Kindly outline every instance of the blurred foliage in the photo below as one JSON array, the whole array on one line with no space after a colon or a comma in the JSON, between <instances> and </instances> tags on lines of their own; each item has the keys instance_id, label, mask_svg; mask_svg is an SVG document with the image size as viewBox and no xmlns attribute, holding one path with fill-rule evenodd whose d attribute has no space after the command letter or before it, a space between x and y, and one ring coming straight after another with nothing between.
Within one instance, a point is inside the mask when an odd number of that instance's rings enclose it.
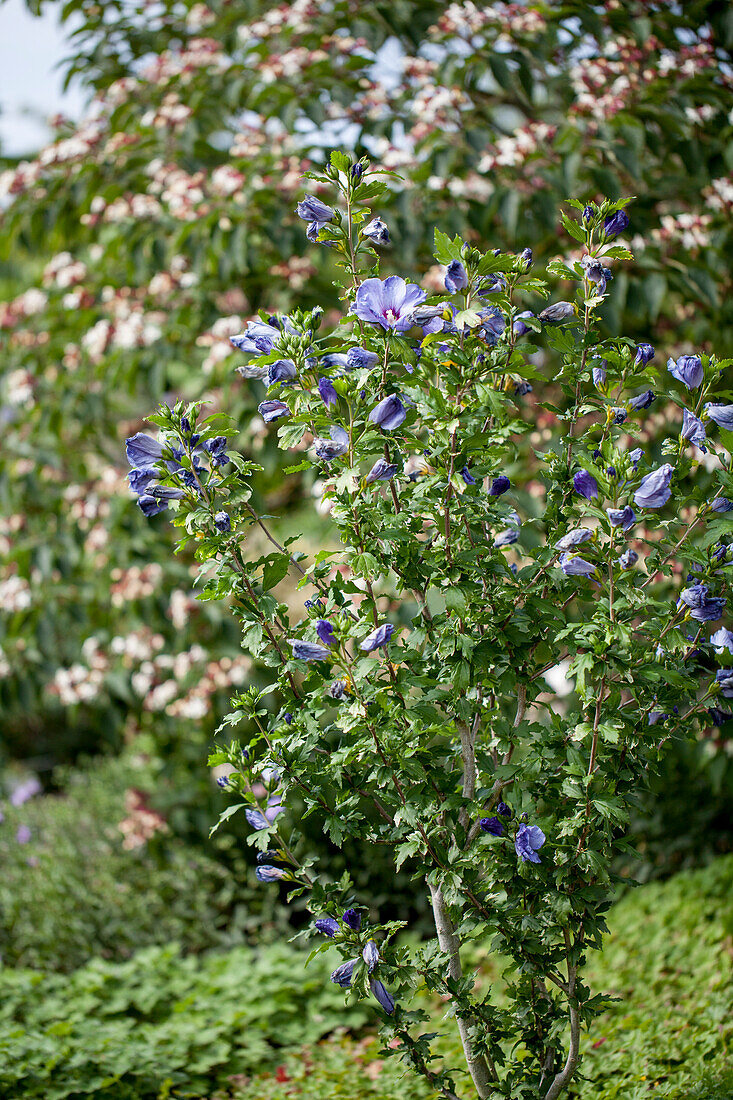
<instances>
[{"instance_id":1,"label":"blurred foliage","mask_svg":"<svg viewBox=\"0 0 733 1100\"><path fill-rule=\"evenodd\" d=\"M57 763L100 748L117 751L141 730L179 787L170 818L177 833L202 836L213 819L209 786L196 774L229 692L244 681L259 684L259 672L239 650L236 630L222 608L192 600L192 562L173 556L165 518L146 522L131 502L124 479L123 441L159 399L204 397L241 426L240 447L263 463L260 508L288 515L294 501L307 502L291 523L309 526L310 476L285 475L254 411L259 395L232 370L241 361L227 341L257 309L286 310L293 304L334 306L330 250L309 245L293 207L303 192L302 172L320 161L330 144L352 148L400 174L382 211L396 245L386 264L405 276L426 276L434 223L483 247L533 247L540 262L574 247L558 226L557 211L564 197L638 196L631 208L635 266L618 265L604 316L609 330L657 343L659 362L670 352L723 345L733 332L730 271L733 141L730 107L733 18L721 2L592 4L575 2L517 5L406 0L384 3L250 0L212 3L72 0L56 5L69 30L68 78L83 82L92 98L89 116L79 124L58 118L53 140L34 160L14 164L3 174L0 326L7 346L0 396L3 449L0 467L0 700L3 756L23 759L47 779ZM431 268L426 287L441 276Z\"/></svg>"},{"instance_id":2,"label":"blurred foliage","mask_svg":"<svg viewBox=\"0 0 733 1100\"><path fill-rule=\"evenodd\" d=\"M731 721L721 727L717 744L705 739L695 742L678 738L668 744L657 765L656 773L649 777L648 789L640 794L640 804L632 815L628 836L639 858L624 861L619 872L641 882L670 875L680 870L701 866L716 856L728 853L733 849L730 809L733 804L733 760L728 750Z\"/></svg>"},{"instance_id":3,"label":"blurred foliage","mask_svg":"<svg viewBox=\"0 0 733 1100\"><path fill-rule=\"evenodd\" d=\"M119 962L144 946L177 940L188 953L232 945L249 938L262 942L285 930L273 893L259 891L253 874L248 881L240 858L238 876L227 872L220 861L171 835L165 818L154 809L158 771L141 757L96 763L88 772L75 772L67 777L62 794L34 798L17 807L6 806L0 828L0 958L5 965L69 972L96 955Z\"/></svg>"},{"instance_id":4,"label":"blurred foliage","mask_svg":"<svg viewBox=\"0 0 733 1100\"><path fill-rule=\"evenodd\" d=\"M343 1009L343 993L327 981L332 960L321 954L304 969L304 953L283 945L255 953L244 947L203 957L182 958L178 947L150 947L122 965L94 959L70 977L11 969L0 969L0 1088L8 1100L69 1097L114 1100L157 1100L159 1096L234 1097L238 1100L284 1100L295 1095L306 1100L417 1100L428 1095L421 1081L406 1078L399 1063L379 1059L374 1036L345 1038L338 1029L362 1027L366 1016L356 1008ZM648 885L627 896L610 911L606 950L592 963L591 986L625 996L598 1018L584 1044L585 1057L572 1094L580 1100L637 1100L651 1094L673 1100L729 1100L733 1069L727 1055L731 1034L730 898L733 891L733 857L723 857L701 872L681 873L667 883ZM458 1046L451 1021L441 1022L441 1007L431 1004L445 1058L456 1059ZM486 986L498 966L481 958ZM336 1034L314 1047L313 1042L336 1029Z\"/></svg>"}]
</instances>

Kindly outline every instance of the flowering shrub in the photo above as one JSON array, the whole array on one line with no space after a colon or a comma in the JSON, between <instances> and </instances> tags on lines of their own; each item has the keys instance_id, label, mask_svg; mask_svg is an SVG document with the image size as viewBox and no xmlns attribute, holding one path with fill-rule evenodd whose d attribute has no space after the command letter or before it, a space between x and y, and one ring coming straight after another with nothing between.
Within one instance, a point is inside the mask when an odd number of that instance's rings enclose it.
<instances>
[{"instance_id":1,"label":"flowering shrub","mask_svg":"<svg viewBox=\"0 0 733 1100\"><path fill-rule=\"evenodd\" d=\"M219 783L233 799L222 820L244 809L262 883L286 882L290 897L306 895L323 946L336 944L344 958L331 980L381 1009L384 1035L441 1096L456 1096L452 1071L436 1063L409 996L420 982L444 996L457 1022L466 1062L478 1097L556 1097L565 1091L579 1063L581 1031L605 1002L582 982L587 953L599 948L615 880L610 868L639 789L675 732L722 722L733 698L733 634L724 624L730 567L731 460L721 438L733 426L731 396L716 388L729 361L691 351L658 369L651 344L601 336L599 318L615 263L633 258L617 239L631 224L623 202L571 203L562 224L583 249L578 261L549 265L568 290L550 306L529 247L519 253L483 252L435 230L435 258L444 268L444 291L433 295L397 275L381 279L370 203L387 187L367 163L333 152L327 170L307 177L339 202L304 199L297 208L311 240L329 248L340 271L344 316L324 334L320 308L253 320L231 343L247 356L240 373L267 386L258 411L295 459L289 471L317 467L334 534L309 562L291 537L282 545L250 501L258 467L226 446L236 429L220 414L203 419L199 405L164 406L151 419L160 429L159 439L138 432L127 441L131 486L146 515L173 508L182 547L194 547L205 599L233 598L245 649L270 671L268 686L238 693L221 732L247 718L255 732L246 745L225 739L210 760L225 771ZM337 882L309 856L287 805L296 796L337 846L352 837L390 850L397 868L409 860L417 890L430 890L437 940L410 949L394 939L405 922L382 922L345 875ZM493 949L508 960L505 1004L473 994L474 976L462 972L461 943L490 936ZM653 403L664 405L665 439L651 442L643 426ZM278 599L277 588L290 572L298 578L303 607ZM267 533L268 551L253 557L248 548L254 531Z\"/></svg>"},{"instance_id":2,"label":"flowering shrub","mask_svg":"<svg viewBox=\"0 0 733 1100\"><path fill-rule=\"evenodd\" d=\"M265 488L290 493L299 475L284 484L273 441L232 369L237 355L229 341L261 307L287 313L292 305L334 307L329 251L311 249L294 213L302 172L323 162L324 135L350 141L399 173L378 207L400 249L400 275L431 289L443 284L439 265L430 265L432 223L467 241L513 247L521 210L523 240L543 261L557 252L557 204L568 193L645 196L634 212L633 245L638 261L611 282L603 318L611 330L664 345L676 357L693 346L707 350L730 333L730 88L730 30L721 4L611 3L444 3L440 0L377 6L370 3L252 0L246 5L166 0L152 7L71 0L55 6L71 30L67 75L83 82L92 102L84 120L55 119L52 138L37 154L0 171L0 207L7 258L0 318L6 365L0 385L4 445L0 462L0 602L12 614L0 626L0 706L13 752L58 760L105 743L117 747L133 728L154 735L162 750L188 742L190 726L257 669L236 655L237 640L213 609L192 600L190 560L160 551L160 537L120 504L117 440L141 428L139 416L172 391L226 410L244 430L238 444L266 467ZM328 193L315 184L313 200L328 202Z\"/></svg>"}]
</instances>

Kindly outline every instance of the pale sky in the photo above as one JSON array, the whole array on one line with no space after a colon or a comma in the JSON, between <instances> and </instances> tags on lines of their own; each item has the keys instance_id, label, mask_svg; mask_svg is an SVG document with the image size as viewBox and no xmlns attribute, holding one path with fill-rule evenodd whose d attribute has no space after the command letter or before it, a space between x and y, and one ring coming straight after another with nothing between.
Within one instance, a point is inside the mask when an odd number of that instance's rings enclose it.
<instances>
[{"instance_id":1,"label":"pale sky","mask_svg":"<svg viewBox=\"0 0 733 1100\"><path fill-rule=\"evenodd\" d=\"M0 5L0 149L7 154L25 154L34 152L49 137L43 119L60 112L75 118L83 112L84 98L78 89L62 93L62 74L55 67L67 52L57 16L59 4L45 4L43 16L35 18L29 14L22 0L4 0Z\"/></svg>"}]
</instances>

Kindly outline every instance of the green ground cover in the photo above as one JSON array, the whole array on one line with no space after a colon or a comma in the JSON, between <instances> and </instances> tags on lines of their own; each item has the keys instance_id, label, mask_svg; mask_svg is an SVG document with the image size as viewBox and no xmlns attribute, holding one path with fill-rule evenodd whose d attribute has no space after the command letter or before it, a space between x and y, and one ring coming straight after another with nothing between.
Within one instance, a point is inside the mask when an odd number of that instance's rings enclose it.
<instances>
[{"instance_id":1,"label":"green ground cover","mask_svg":"<svg viewBox=\"0 0 733 1100\"><path fill-rule=\"evenodd\" d=\"M374 1034L361 1030L372 1015L360 1007L344 1009L342 993L327 981L333 959L322 955L305 970L303 952L284 944L257 951L242 947L201 956L184 956L178 947L149 947L122 964L94 959L70 975L9 968L0 970L0 1095L9 1100L89 1100L163 1100L168 1097L250 1100L336 1100L423 1100L431 1095L422 1082L410 1078L396 1061L382 1059ZM623 997L598 1018L584 1044L583 1071L571 1094L579 1100L642 1100L653 1095L674 1100L729 1100L733 1094L733 1067L726 1057L732 1030L731 936L733 932L733 857L722 857L706 868L631 891L612 909L606 951L588 968L591 986ZM442 1053L453 1065L458 1059L451 1022L441 1023L438 1005L433 1008L443 1035Z\"/></svg>"}]
</instances>

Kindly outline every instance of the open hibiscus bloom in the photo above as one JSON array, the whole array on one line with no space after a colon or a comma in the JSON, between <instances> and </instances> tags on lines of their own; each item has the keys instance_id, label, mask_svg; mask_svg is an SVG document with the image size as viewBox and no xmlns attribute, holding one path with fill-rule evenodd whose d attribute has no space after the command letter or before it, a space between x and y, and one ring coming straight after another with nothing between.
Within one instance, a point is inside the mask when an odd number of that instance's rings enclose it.
<instances>
[{"instance_id":1,"label":"open hibiscus bloom","mask_svg":"<svg viewBox=\"0 0 733 1100\"><path fill-rule=\"evenodd\" d=\"M416 306L424 301L428 295L416 284L407 284L400 276L392 276L383 281L377 278L371 278L364 281L357 291L354 308L355 315L362 320L381 325L385 329L403 333L413 326L412 313Z\"/></svg>"}]
</instances>

